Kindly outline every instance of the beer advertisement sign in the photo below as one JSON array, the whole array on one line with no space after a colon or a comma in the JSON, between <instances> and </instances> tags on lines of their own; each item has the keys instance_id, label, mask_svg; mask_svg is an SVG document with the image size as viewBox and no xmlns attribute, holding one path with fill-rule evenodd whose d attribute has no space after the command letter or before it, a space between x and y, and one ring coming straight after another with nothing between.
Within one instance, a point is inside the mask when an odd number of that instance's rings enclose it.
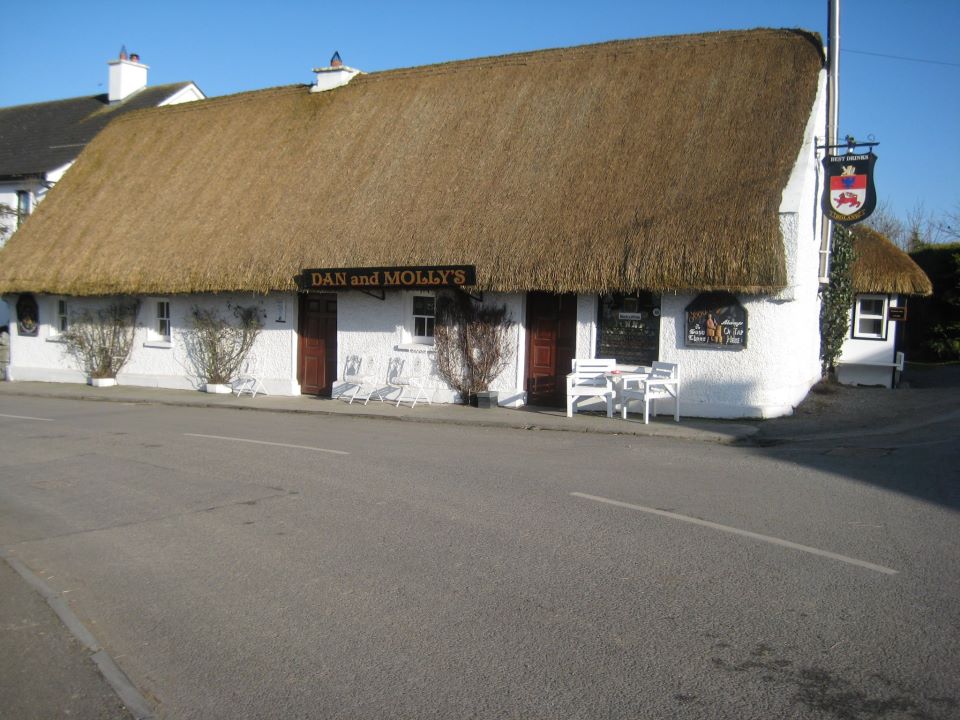
<instances>
[{"instance_id":1,"label":"beer advertisement sign","mask_svg":"<svg viewBox=\"0 0 960 720\"><path fill-rule=\"evenodd\" d=\"M828 155L823 160L825 171L825 183L822 201L822 209L829 219L840 224L851 224L866 219L875 209L877 198L874 182L874 167L877 157L873 152L862 154Z\"/></svg>"}]
</instances>

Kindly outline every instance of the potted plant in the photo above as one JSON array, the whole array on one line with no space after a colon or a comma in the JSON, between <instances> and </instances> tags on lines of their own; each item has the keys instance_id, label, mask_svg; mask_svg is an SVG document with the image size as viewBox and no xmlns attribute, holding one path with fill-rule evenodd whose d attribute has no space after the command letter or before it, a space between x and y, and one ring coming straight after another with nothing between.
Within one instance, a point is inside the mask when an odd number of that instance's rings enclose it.
<instances>
[{"instance_id":1,"label":"potted plant","mask_svg":"<svg viewBox=\"0 0 960 720\"><path fill-rule=\"evenodd\" d=\"M231 382L236 378L263 326L263 311L257 306L244 307L228 305L236 319L235 323L228 322L217 310L193 307L190 318L190 326L186 334L187 351L203 384L204 391L210 393L232 393Z\"/></svg>"},{"instance_id":2,"label":"potted plant","mask_svg":"<svg viewBox=\"0 0 960 720\"><path fill-rule=\"evenodd\" d=\"M116 376L129 359L134 337L136 319L139 306L137 301L122 302L118 301L94 312L84 310L71 318L68 329L61 336L68 354L72 355L87 375L89 384L95 387L107 387L117 385Z\"/></svg>"},{"instance_id":3,"label":"potted plant","mask_svg":"<svg viewBox=\"0 0 960 720\"><path fill-rule=\"evenodd\" d=\"M459 395L461 402L480 408L496 408L498 404L498 393L489 389L490 383L505 370L510 359L508 332L514 323L507 315L506 306L483 306L462 291L456 290L438 295L436 307L435 347L437 372Z\"/></svg>"}]
</instances>

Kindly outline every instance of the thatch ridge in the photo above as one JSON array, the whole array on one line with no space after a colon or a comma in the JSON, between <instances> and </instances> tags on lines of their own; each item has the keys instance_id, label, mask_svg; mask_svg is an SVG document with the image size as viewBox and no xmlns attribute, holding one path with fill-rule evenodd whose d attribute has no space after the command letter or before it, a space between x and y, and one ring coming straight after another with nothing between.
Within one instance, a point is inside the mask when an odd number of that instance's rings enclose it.
<instances>
[{"instance_id":1,"label":"thatch ridge","mask_svg":"<svg viewBox=\"0 0 960 720\"><path fill-rule=\"evenodd\" d=\"M302 267L475 264L481 288L500 291L719 290L766 292L784 286L786 276L778 206L803 138L824 58L817 37L797 31L756 30L624 41L471 60L360 75L345 87L315 95L299 84L132 113L109 124L0 254L0 292L27 290L79 295L291 290Z\"/></svg>"},{"instance_id":2,"label":"thatch ridge","mask_svg":"<svg viewBox=\"0 0 960 720\"><path fill-rule=\"evenodd\" d=\"M933 286L928 276L912 258L881 233L867 226L858 225L853 228L853 244L856 257L852 267L852 282L855 292L930 296L933 291Z\"/></svg>"}]
</instances>

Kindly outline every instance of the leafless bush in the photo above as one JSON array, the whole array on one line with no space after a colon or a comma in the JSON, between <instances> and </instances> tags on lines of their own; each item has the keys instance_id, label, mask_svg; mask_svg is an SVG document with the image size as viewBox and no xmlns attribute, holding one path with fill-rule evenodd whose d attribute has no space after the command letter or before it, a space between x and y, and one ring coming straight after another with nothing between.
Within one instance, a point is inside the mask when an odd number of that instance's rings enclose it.
<instances>
[{"instance_id":1,"label":"leafless bush","mask_svg":"<svg viewBox=\"0 0 960 720\"><path fill-rule=\"evenodd\" d=\"M72 317L68 328L62 335L68 353L73 356L87 375L93 379L114 378L128 361L133 343L136 319L140 303L136 300L128 302L117 302L95 312L84 310Z\"/></svg>"},{"instance_id":2,"label":"leafless bush","mask_svg":"<svg viewBox=\"0 0 960 720\"><path fill-rule=\"evenodd\" d=\"M439 295L437 299L436 312L435 345L437 374L459 393L461 401L467 405L471 394L488 390L491 382L506 369L510 357L509 353L508 332L514 323L507 316L506 306L484 306L476 303L461 290Z\"/></svg>"},{"instance_id":3,"label":"leafless bush","mask_svg":"<svg viewBox=\"0 0 960 720\"><path fill-rule=\"evenodd\" d=\"M216 309L204 309L194 306L191 313L189 329L186 336L187 350L200 378L207 384L228 384L236 377L263 326L263 311L258 307L230 306L237 321L234 325L224 319Z\"/></svg>"}]
</instances>

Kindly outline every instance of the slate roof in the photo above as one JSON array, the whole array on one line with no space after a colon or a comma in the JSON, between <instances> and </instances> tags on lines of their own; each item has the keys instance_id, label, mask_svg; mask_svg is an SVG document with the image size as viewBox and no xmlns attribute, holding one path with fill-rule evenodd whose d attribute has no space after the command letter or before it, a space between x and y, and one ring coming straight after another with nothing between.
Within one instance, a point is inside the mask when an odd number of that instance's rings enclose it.
<instances>
[{"instance_id":1,"label":"slate roof","mask_svg":"<svg viewBox=\"0 0 960 720\"><path fill-rule=\"evenodd\" d=\"M89 96L0 108L0 177L16 177L42 174L71 162L110 120L131 111L156 106L192 83L181 82L148 87L117 103L109 104L107 94Z\"/></svg>"}]
</instances>

